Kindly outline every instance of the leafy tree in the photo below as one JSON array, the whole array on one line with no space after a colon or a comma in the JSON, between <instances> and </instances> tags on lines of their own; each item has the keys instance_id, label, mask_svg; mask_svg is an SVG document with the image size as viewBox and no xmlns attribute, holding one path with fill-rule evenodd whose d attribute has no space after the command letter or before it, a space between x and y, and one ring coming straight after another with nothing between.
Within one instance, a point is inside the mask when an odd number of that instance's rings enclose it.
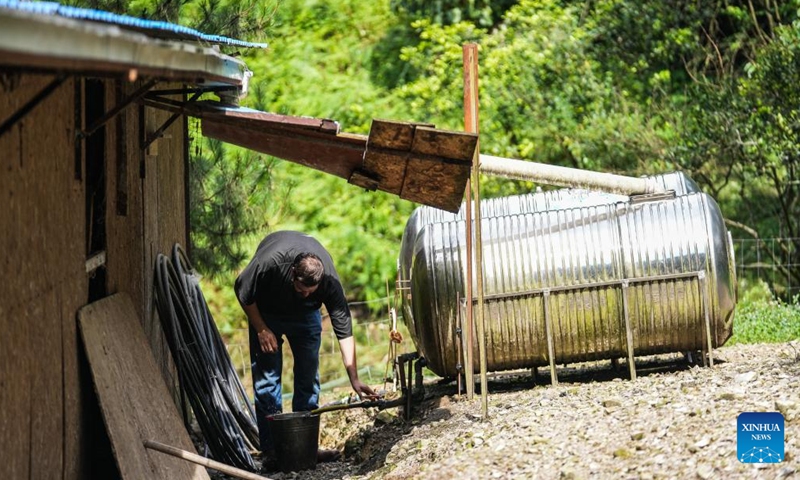
<instances>
[{"instance_id":1,"label":"leafy tree","mask_svg":"<svg viewBox=\"0 0 800 480\"><path fill-rule=\"evenodd\" d=\"M501 19L503 14L514 4L516 0L392 0L391 5L393 11L401 15L408 16L410 21L418 19L427 19L436 24L444 25L455 24L461 22L469 22L485 28L496 25Z\"/></svg>"},{"instance_id":2,"label":"leafy tree","mask_svg":"<svg viewBox=\"0 0 800 480\"><path fill-rule=\"evenodd\" d=\"M788 266L800 259L800 242L797 238L800 227L800 113L800 89L798 85L797 70L800 65L800 32L796 25L776 28L776 39L756 52L752 61L743 67L745 74L725 81L696 85L691 91L695 106L684 113L684 133L673 151L676 163L693 172L727 208L726 212L735 227L756 237L778 237L783 239L773 260L785 278L792 278L795 284L800 283L800 272ZM772 285L773 289L780 292L782 285Z\"/></svg>"},{"instance_id":3,"label":"leafy tree","mask_svg":"<svg viewBox=\"0 0 800 480\"><path fill-rule=\"evenodd\" d=\"M485 153L589 169L636 173L646 173L658 168L664 151L663 126L633 99L628 91L618 86L613 72L606 71L590 54L595 38L578 7L562 7L559 1L546 1L524 1L507 12L503 24L492 32L485 32L468 23L443 26L424 21L416 22L422 41L403 50L403 59L421 72L418 79L398 88L395 93L408 101L416 117L444 119L446 125L458 129L462 123L462 75L461 44L470 41L481 44L480 65L481 150ZM531 189L529 184L515 184L503 181L485 183L489 195L514 193L518 189Z\"/></svg>"},{"instance_id":4,"label":"leafy tree","mask_svg":"<svg viewBox=\"0 0 800 480\"><path fill-rule=\"evenodd\" d=\"M370 68L374 46L395 23L385 2L366 3L347 0L332 2L313 0L285 1L276 16L269 51L255 53L247 61L256 74L253 81L257 88L247 99L255 107L279 113L337 119L343 132L367 134L373 117L408 121L410 117L405 103L372 81ZM368 192L349 184L345 180L287 162L278 161L273 171L275 182L292 186L291 193L287 196L288 206L280 222L270 229L296 229L314 235L331 251L349 298L371 301L385 297L387 280L393 287L400 236L414 204L380 192ZM377 311L385 311L385 303L376 302L367 304Z\"/></svg>"},{"instance_id":5,"label":"leafy tree","mask_svg":"<svg viewBox=\"0 0 800 480\"><path fill-rule=\"evenodd\" d=\"M248 150L232 147L213 139L207 139L203 142L194 142L195 149L190 166L190 217L192 248L192 261L200 271L213 276L225 277L253 254L247 239L270 227L281 216L285 203L278 200L289 196L291 184L275 183L272 178L273 160Z\"/></svg>"},{"instance_id":6,"label":"leafy tree","mask_svg":"<svg viewBox=\"0 0 800 480\"><path fill-rule=\"evenodd\" d=\"M230 37L255 40L263 37L279 4L280 0L137 0L66 0L65 4L108 11L121 14L126 14L147 19L165 21L182 25L201 31Z\"/></svg>"}]
</instances>

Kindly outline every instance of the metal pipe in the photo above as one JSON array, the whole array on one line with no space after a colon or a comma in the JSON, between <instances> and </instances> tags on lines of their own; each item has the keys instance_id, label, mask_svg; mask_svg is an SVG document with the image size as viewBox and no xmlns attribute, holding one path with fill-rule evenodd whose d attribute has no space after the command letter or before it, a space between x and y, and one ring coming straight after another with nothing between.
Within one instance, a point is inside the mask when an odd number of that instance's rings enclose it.
<instances>
[{"instance_id":1,"label":"metal pipe","mask_svg":"<svg viewBox=\"0 0 800 480\"><path fill-rule=\"evenodd\" d=\"M479 158L481 172L486 174L553 185L594 190L600 190L628 195L662 193L666 191L662 186L648 178L638 178L606 173L578 169L481 154Z\"/></svg>"},{"instance_id":2,"label":"metal pipe","mask_svg":"<svg viewBox=\"0 0 800 480\"><path fill-rule=\"evenodd\" d=\"M623 314L626 332L626 346L628 357L628 361L630 376L630 380L636 380L636 373L634 356L633 333L631 328L630 311L628 296L629 290L629 280L622 280Z\"/></svg>"}]
</instances>

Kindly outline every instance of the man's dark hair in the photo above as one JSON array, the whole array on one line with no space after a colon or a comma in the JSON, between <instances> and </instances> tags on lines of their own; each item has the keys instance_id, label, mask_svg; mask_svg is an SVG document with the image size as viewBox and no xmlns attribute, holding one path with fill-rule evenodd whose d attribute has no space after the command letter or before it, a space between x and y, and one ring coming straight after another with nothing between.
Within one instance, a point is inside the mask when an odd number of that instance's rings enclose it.
<instances>
[{"instance_id":1,"label":"man's dark hair","mask_svg":"<svg viewBox=\"0 0 800 480\"><path fill-rule=\"evenodd\" d=\"M312 253L302 253L296 256L292 265L295 280L306 286L310 287L318 285L321 281L324 273L323 263L318 256Z\"/></svg>"}]
</instances>

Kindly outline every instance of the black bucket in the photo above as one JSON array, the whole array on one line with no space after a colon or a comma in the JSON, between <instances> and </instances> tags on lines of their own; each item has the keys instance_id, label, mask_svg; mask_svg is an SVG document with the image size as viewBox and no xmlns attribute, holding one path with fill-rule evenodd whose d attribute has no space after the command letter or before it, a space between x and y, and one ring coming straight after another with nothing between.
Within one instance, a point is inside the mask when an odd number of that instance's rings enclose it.
<instances>
[{"instance_id":1,"label":"black bucket","mask_svg":"<svg viewBox=\"0 0 800 480\"><path fill-rule=\"evenodd\" d=\"M269 425L276 456L277 464L281 471L285 473L316 468L319 437L320 415L313 415L309 412L294 412L292 413L279 414L269 417Z\"/></svg>"}]
</instances>

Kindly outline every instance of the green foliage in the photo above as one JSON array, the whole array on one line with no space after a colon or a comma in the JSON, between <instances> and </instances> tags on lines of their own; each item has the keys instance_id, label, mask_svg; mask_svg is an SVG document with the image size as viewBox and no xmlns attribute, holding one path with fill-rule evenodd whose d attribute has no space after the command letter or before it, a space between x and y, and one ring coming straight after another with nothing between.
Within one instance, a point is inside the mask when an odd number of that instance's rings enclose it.
<instances>
[{"instance_id":1,"label":"green foliage","mask_svg":"<svg viewBox=\"0 0 800 480\"><path fill-rule=\"evenodd\" d=\"M682 168L718 200L725 216L757 236L800 237L800 80L800 46L799 1L727 0L669 2L536 0L417 1L287 0L280 2L194 0L181 2L95 0L81 4L183 23L218 35L266 37L271 49L249 52L246 61L255 74L247 105L274 112L336 119L345 132L367 133L372 117L424 122L455 130L463 127L463 85L462 44L472 41L480 45L480 114L481 152L595 170L638 175ZM204 270L216 272L232 267L243 258L241 240L233 237L263 229L294 228L317 236L331 249L351 299L368 300L384 297L386 281L392 282L401 231L413 205L388 195L364 192L339 179L279 161L268 172L244 152L210 145L192 168L204 177L192 202L192 230ZM530 183L482 179L484 197L520 193L536 187ZM800 244L787 242L778 246L783 259L796 263ZM781 272L799 281L800 270ZM220 189L231 192L230 198L215 198ZM243 209L242 218L222 213ZM221 178L233 174L236 185ZM228 236L214 236L217 228Z\"/></svg>"},{"instance_id":2,"label":"green foliage","mask_svg":"<svg viewBox=\"0 0 800 480\"><path fill-rule=\"evenodd\" d=\"M392 0L391 4L393 11L401 15L406 15L411 19L426 18L437 24L447 25L462 22L469 22L484 27L489 27L497 24L506 10L515 3L514 0L497 0L493 1L479 0Z\"/></svg>"},{"instance_id":3,"label":"green foliage","mask_svg":"<svg viewBox=\"0 0 800 480\"><path fill-rule=\"evenodd\" d=\"M387 296L387 282L393 287L396 274L396 262L399 252L399 242L407 219L413 208L413 204L381 192L367 192L348 184L345 180L334 178L320 172L308 173L304 167L288 163L282 163L276 177L288 180L303 177L302 181L295 184L292 194L293 199L280 228L301 230L313 235L328 249L334 260L338 272L344 283L348 297L370 302L370 306L377 312L386 312L386 303L374 301Z\"/></svg>"},{"instance_id":4,"label":"green foliage","mask_svg":"<svg viewBox=\"0 0 800 480\"><path fill-rule=\"evenodd\" d=\"M767 259L776 263L784 277L800 281L800 271L781 265L796 263L800 253L800 188L800 89L797 74L800 63L800 30L797 23L790 26L775 27L775 39L760 48L737 75L691 86L685 90L692 103L674 111L671 116L684 127L671 150L671 156L678 165L689 171L717 198L728 217L748 227L745 232L762 237L783 237L776 258Z\"/></svg>"},{"instance_id":5,"label":"green foliage","mask_svg":"<svg viewBox=\"0 0 800 480\"><path fill-rule=\"evenodd\" d=\"M253 253L246 248L248 237L267 229L275 219L280 217L284 202L280 200L287 196L292 185L272 182L271 175L273 160L249 150L235 148L215 140L194 137L194 149L189 168L190 217L192 250L192 262L198 270L206 275L223 277L243 263Z\"/></svg>"},{"instance_id":6,"label":"green foliage","mask_svg":"<svg viewBox=\"0 0 800 480\"><path fill-rule=\"evenodd\" d=\"M484 143L482 150L490 150L506 156L593 170L647 172L647 165L657 160L663 147L658 135L658 124L650 120L643 108L631 99L628 91L617 86L614 73L603 70L603 65L591 56L592 45L596 38L582 18L582 11L572 7L562 7L556 1L523 1L508 12L504 27L487 39L482 74L482 122L481 131L493 141Z\"/></svg>"},{"instance_id":7,"label":"green foliage","mask_svg":"<svg viewBox=\"0 0 800 480\"><path fill-rule=\"evenodd\" d=\"M265 52L252 52L246 62L255 73L252 81L257 87L247 100L256 106L276 113L331 118L339 122L345 132L366 133L376 112L380 112L383 118L404 118L406 114L402 104L387 95L382 88L372 83L370 69L373 46L392 25L385 4L347 0L332 2L313 0L291 0L283 3L274 20L274 25L269 34L270 48Z\"/></svg>"},{"instance_id":8,"label":"green foliage","mask_svg":"<svg viewBox=\"0 0 800 480\"><path fill-rule=\"evenodd\" d=\"M373 47L394 24L385 2L366 3L347 0L335 2L297 0L284 3L276 18L269 52L252 56L248 63L255 72L256 88L252 97L253 105L266 110L287 114L331 118L341 123L343 132L368 133L372 118L408 119L405 105L373 82L369 66L373 60ZM348 184L345 180L285 162L278 162L274 171L275 181L290 188L291 192L285 196L288 206L280 222L269 229L293 229L303 231L318 238L331 252L349 298L370 301L385 297L387 281L393 286L400 236L413 204L383 193L370 193ZM386 303L376 302L368 304L377 312L385 311Z\"/></svg>"},{"instance_id":9,"label":"green foliage","mask_svg":"<svg viewBox=\"0 0 800 480\"><path fill-rule=\"evenodd\" d=\"M478 42L485 36L485 32L469 23L463 22L454 25L444 26L425 20L419 20L412 24L418 33L420 40L417 44L403 48L400 57L410 68L419 73L416 79L395 89L393 93L407 105L411 113L411 117L420 121L435 123L439 128L463 129L463 85L462 44L469 42Z\"/></svg>"},{"instance_id":10,"label":"green foliage","mask_svg":"<svg viewBox=\"0 0 800 480\"><path fill-rule=\"evenodd\" d=\"M233 38L256 40L263 38L264 32L270 25L272 17L280 4L280 0L183 0L178 2L157 0L65 0L64 4L75 6L104 10L116 13L130 15L146 19L165 21L182 25L202 31Z\"/></svg>"},{"instance_id":11,"label":"green foliage","mask_svg":"<svg viewBox=\"0 0 800 480\"><path fill-rule=\"evenodd\" d=\"M728 344L784 342L800 339L800 297L795 297L791 303L784 302L773 298L767 286L763 284L758 284L746 291L739 303L734 317L734 333Z\"/></svg>"}]
</instances>

